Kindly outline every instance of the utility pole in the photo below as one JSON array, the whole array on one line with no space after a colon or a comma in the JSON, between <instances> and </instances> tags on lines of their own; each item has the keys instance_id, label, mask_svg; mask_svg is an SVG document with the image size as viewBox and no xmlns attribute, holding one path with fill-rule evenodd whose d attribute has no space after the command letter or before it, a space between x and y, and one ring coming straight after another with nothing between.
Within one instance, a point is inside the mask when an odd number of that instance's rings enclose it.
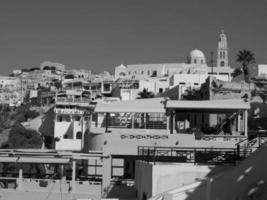
<instances>
[{"instance_id":1,"label":"utility pole","mask_svg":"<svg viewBox=\"0 0 267 200\"><path fill-rule=\"evenodd\" d=\"M210 52L211 56L211 62L210 60L211 64L211 72L213 75L213 61L214 63L213 56L214 52L212 51Z\"/></svg>"}]
</instances>

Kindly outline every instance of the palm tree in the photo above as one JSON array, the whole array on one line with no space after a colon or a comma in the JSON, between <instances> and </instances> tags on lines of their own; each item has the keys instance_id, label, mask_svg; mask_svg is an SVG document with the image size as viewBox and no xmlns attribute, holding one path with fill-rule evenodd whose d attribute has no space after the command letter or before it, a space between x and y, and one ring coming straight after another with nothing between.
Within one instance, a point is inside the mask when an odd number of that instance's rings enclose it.
<instances>
[{"instance_id":1,"label":"palm tree","mask_svg":"<svg viewBox=\"0 0 267 200\"><path fill-rule=\"evenodd\" d=\"M255 58L253 53L249 50L243 49L244 50L239 50L239 52L238 52L236 61L240 63L241 63L242 67L242 70L244 74L245 81L248 82L249 80L249 68L248 70L249 65L255 63Z\"/></svg>"},{"instance_id":2,"label":"palm tree","mask_svg":"<svg viewBox=\"0 0 267 200\"><path fill-rule=\"evenodd\" d=\"M137 94L139 95L138 99L151 98L153 98L155 96L153 92L149 92L148 89L145 88Z\"/></svg>"}]
</instances>

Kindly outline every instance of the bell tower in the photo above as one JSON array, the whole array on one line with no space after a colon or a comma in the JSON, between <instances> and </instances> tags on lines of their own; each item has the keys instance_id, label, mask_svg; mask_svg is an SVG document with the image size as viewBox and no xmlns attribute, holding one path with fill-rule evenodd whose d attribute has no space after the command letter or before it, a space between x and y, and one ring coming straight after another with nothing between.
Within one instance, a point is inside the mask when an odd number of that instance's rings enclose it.
<instances>
[{"instance_id":1,"label":"bell tower","mask_svg":"<svg viewBox=\"0 0 267 200\"><path fill-rule=\"evenodd\" d=\"M219 36L218 46L217 53L217 67L227 67L229 66L228 61L228 54L227 39L225 34L223 30L222 30L220 35Z\"/></svg>"}]
</instances>

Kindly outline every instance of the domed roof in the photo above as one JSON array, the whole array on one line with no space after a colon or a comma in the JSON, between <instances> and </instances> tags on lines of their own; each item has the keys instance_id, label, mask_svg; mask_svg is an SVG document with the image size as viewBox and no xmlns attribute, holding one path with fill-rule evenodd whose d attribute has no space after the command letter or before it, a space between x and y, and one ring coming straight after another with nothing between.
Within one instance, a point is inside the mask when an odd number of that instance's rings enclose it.
<instances>
[{"instance_id":1,"label":"domed roof","mask_svg":"<svg viewBox=\"0 0 267 200\"><path fill-rule=\"evenodd\" d=\"M205 58L205 56L203 52L197 49L195 49L190 52L190 57L193 58L194 57Z\"/></svg>"},{"instance_id":2,"label":"domed roof","mask_svg":"<svg viewBox=\"0 0 267 200\"><path fill-rule=\"evenodd\" d=\"M122 69L126 68L126 65L125 67L122 63L121 65L117 66L117 68Z\"/></svg>"}]
</instances>

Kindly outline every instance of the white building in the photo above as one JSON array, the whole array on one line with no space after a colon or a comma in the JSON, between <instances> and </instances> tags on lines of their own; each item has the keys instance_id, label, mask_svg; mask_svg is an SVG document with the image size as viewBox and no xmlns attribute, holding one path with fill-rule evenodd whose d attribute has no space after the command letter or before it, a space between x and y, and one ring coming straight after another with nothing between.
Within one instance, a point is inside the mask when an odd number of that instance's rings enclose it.
<instances>
[{"instance_id":1,"label":"white building","mask_svg":"<svg viewBox=\"0 0 267 200\"><path fill-rule=\"evenodd\" d=\"M0 76L0 103L3 103L8 104L11 106L16 105L21 103L23 99L21 87L21 82L19 78L15 77L4 76Z\"/></svg>"},{"instance_id":2,"label":"white building","mask_svg":"<svg viewBox=\"0 0 267 200\"><path fill-rule=\"evenodd\" d=\"M91 70L81 69L74 69L70 70L67 70L66 73L69 74L75 75L74 76L75 78L79 78L88 80L89 79L90 79L92 75Z\"/></svg>"},{"instance_id":3,"label":"white building","mask_svg":"<svg viewBox=\"0 0 267 200\"><path fill-rule=\"evenodd\" d=\"M1 76L0 77L0 89L5 89L14 90L18 89L20 85L20 81L17 77Z\"/></svg>"},{"instance_id":4,"label":"white building","mask_svg":"<svg viewBox=\"0 0 267 200\"><path fill-rule=\"evenodd\" d=\"M115 67L115 80L122 78L142 80L146 79L150 79L150 81L154 82L155 78L160 78L165 77L171 80L168 87L173 87L179 84L184 85L188 87L199 87L203 83L204 83L208 76L213 76L220 80L226 81L230 81L233 70L229 65L227 40L226 36L222 30L222 32L219 37L217 53L217 66L215 66L209 67L206 63L206 58L203 52L197 49L192 50L189 55L187 61L184 63L173 63L151 64L142 64L122 65ZM155 83L152 87L151 91L158 93L163 90L164 91L163 87L156 88Z\"/></svg>"},{"instance_id":5,"label":"white building","mask_svg":"<svg viewBox=\"0 0 267 200\"><path fill-rule=\"evenodd\" d=\"M257 73L258 71L257 76L267 76L267 65L265 64L259 64L257 68L258 68Z\"/></svg>"},{"instance_id":6,"label":"white building","mask_svg":"<svg viewBox=\"0 0 267 200\"><path fill-rule=\"evenodd\" d=\"M213 66L213 63L211 64L212 66L208 68L208 74L214 76L218 79L225 81L230 81L231 79L231 74L233 73L234 69L231 68L229 64L228 52L229 50L227 40L227 38L223 30L222 30L220 35L219 36L217 51L217 66Z\"/></svg>"},{"instance_id":7,"label":"white building","mask_svg":"<svg viewBox=\"0 0 267 200\"><path fill-rule=\"evenodd\" d=\"M210 75L223 75L230 79L231 79L231 74L234 70L229 66L228 49L227 38L223 30L219 36L217 51L217 65L215 66L208 67L206 63L206 59L204 53L197 49L191 51L186 62L182 63L170 63L148 64L138 64L124 65L122 64L116 67L115 68L115 80L119 78L123 78L128 77L126 78L140 79L150 77L171 76L175 73L193 73L189 71L194 69L194 74L197 67L201 71L207 72ZM224 79L226 79L222 76L220 76Z\"/></svg>"},{"instance_id":8,"label":"white building","mask_svg":"<svg viewBox=\"0 0 267 200\"><path fill-rule=\"evenodd\" d=\"M42 62L40 65L40 69L42 70L46 67L52 68L50 67L56 67L54 68L58 71L65 71L66 69L65 65L61 64L61 63L46 61Z\"/></svg>"}]
</instances>

